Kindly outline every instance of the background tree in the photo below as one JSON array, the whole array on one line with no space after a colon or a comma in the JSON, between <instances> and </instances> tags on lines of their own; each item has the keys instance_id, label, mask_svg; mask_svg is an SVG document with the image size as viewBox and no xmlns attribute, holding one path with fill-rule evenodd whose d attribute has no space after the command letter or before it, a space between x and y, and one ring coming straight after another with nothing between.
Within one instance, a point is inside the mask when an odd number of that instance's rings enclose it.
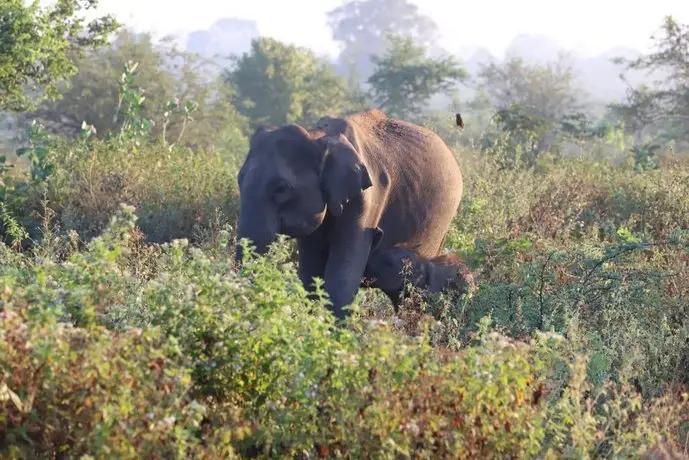
<instances>
[{"instance_id":1,"label":"background tree","mask_svg":"<svg viewBox=\"0 0 689 460\"><path fill-rule=\"evenodd\" d=\"M633 143L636 146L643 144L645 139L652 139L658 136L662 133L663 127L656 123L663 118L664 110L656 96L658 93L647 85L641 85L637 88L630 88L626 99L618 103L612 103L609 105L611 116L623 122L625 131L632 135Z\"/></svg>"},{"instance_id":2,"label":"background tree","mask_svg":"<svg viewBox=\"0 0 689 460\"><path fill-rule=\"evenodd\" d=\"M582 102L584 94L576 85L576 74L566 55L561 54L559 58L555 61L544 64L530 63L520 57L511 56L502 63L492 62L482 67L478 74L479 82L479 88L485 91L497 108L504 108L516 104L531 111L532 115L548 120L560 120L564 115L581 110L583 106Z\"/></svg>"},{"instance_id":3,"label":"background tree","mask_svg":"<svg viewBox=\"0 0 689 460\"><path fill-rule=\"evenodd\" d=\"M636 149L643 145L657 145L673 140L686 146L689 142L689 25L680 24L668 15L658 33L651 36L655 43L654 51L635 60L616 59L618 63L626 63L628 71L642 70L662 76L651 86L642 85L636 88L630 88L626 100L621 103L610 104L611 111L625 122L626 129L634 135Z\"/></svg>"},{"instance_id":4,"label":"background tree","mask_svg":"<svg viewBox=\"0 0 689 460\"><path fill-rule=\"evenodd\" d=\"M79 70L70 80L60 85L62 96L58 101L45 101L37 110L26 113L21 117L24 124L30 120L37 119L51 131L70 136L79 135L83 121L94 126L98 137L119 131L123 124L121 94L117 83L120 79L128 62L137 63L135 82L136 86L144 89L145 101L141 108L140 117L153 120L153 135L159 137L165 132L167 140L174 143L183 133L184 144L196 147L209 147L211 142L222 138L224 130L240 128L246 124L228 100L229 89L215 77L216 73L210 71L215 64L195 54L178 50L167 38L158 44L154 44L149 34L137 34L128 29L121 29L110 45L84 54L77 62ZM183 110L188 100L194 103L193 123L174 113ZM237 132L226 141L237 138ZM167 103L176 101L177 107Z\"/></svg>"},{"instance_id":5,"label":"background tree","mask_svg":"<svg viewBox=\"0 0 689 460\"><path fill-rule=\"evenodd\" d=\"M76 60L78 71L74 76L59 86L62 96L59 100L44 102L38 110L27 113L27 118L37 118L52 130L73 135L79 133L82 122L85 121L95 127L99 135L119 129L121 121L114 117L117 111L119 99L118 83L128 61L138 62L136 83L144 89L147 101L143 108L142 116L155 119L156 105L162 106L168 98L173 97L175 77L165 66L165 56L162 50L154 45L149 34L136 34L128 29L121 29L110 45L87 53Z\"/></svg>"},{"instance_id":6,"label":"background tree","mask_svg":"<svg viewBox=\"0 0 689 460\"><path fill-rule=\"evenodd\" d=\"M0 110L21 111L35 107L41 100L58 98L59 94L57 85L62 80L75 74L77 70L75 59L83 54L86 49L92 49L106 44L109 34L118 28L117 22L110 16L103 16L85 24L81 15L82 11L94 9L97 5L97 0L58 0L51 6L41 9L37 0L26 6L24 0L3 0L0 4Z\"/></svg>"},{"instance_id":7,"label":"background tree","mask_svg":"<svg viewBox=\"0 0 689 460\"><path fill-rule=\"evenodd\" d=\"M531 154L536 155L552 146L561 132L563 118L582 112L585 108L584 99L585 93L576 85L576 74L566 55L561 54L557 60L546 64L530 63L520 57L511 56L502 63L491 62L482 66L478 74L479 88L491 102L495 109L495 120L503 131L508 131L515 139L530 143Z\"/></svg>"},{"instance_id":8,"label":"background tree","mask_svg":"<svg viewBox=\"0 0 689 460\"><path fill-rule=\"evenodd\" d=\"M439 36L438 27L432 19L420 13L417 6L407 0L347 0L340 6L327 13L328 21L333 33L333 39L342 45L342 51L338 59L339 68L343 74L348 74L353 67L360 82L365 82L374 71L374 63L369 59L371 55L383 56L389 44L386 38L390 34L398 34L410 37L420 46L431 46Z\"/></svg>"},{"instance_id":9,"label":"background tree","mask_svg":"<svg viewBox=\"0 0 689 460\"><path fill-rule=\"evenodd\" d=\"M418 117L432 96L439 93L447 93L454 89L456 83L466 78L467 74L452 57L434 58L427 57L425 46L416 45L411 37L390 36L389 38L391 45L383 56L372 56L372 61L375 65L374 71L368 80L370 87L370 97L377 105L389 115L395 117Z\"/></svg>"},{"instance_id":10,"label":"background tree","mask_svg":"<svg viewBox=\"0 0 689 460\"><path fill-rule=\"evenodd\" d=\"M316 57L314 53L305 48L287 45L271 38L260 38L253 41L251 51L235 58L234 66L225 73L225 80L235 88L233 101L240 113L255 123L269 123L277 125L292 123L311 124L327 113L339 114L346 111L352 103L346 80L335 73L329 63Z\"/></svg>"}]
</instances>

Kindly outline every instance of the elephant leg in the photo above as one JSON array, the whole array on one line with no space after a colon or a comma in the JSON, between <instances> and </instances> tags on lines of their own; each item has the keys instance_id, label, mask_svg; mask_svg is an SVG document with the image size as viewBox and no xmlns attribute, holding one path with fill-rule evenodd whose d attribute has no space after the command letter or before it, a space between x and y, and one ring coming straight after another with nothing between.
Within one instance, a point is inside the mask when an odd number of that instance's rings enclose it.
<instances>
[{"instance_id":1,"label":"elephant leg","mask_svg":"<svg viewBox=\"0 0 689 460\"><path fill-rule=\"evenodd\" d=\"M395 314L399 313L399 308L402 302L403 298L403 291L391 291L383 290L383 292L390 300Z\"/></svg>"},{"instance_id":2,"label":"elephant leg","mask_svg":"<svg viewBox=\"0 0 689 460\"><path fill-rule=\"evenodd\" d=\"M324 238L323 233L320 229L306 237L297 239L299 263L299 277L305 288L312 293L315 289L313 281L313 277L325 278L325 269L328 256L328 249Z\"/></svg>"},{"instance_id":3,"label":"elephant leg","mask_svg":"<svg viewBox=\"0 0 689 460\"><path fill-rule=\"evenodd\" d=\"M400 306L401 306L404 299L405 298L404 291L400 292L395 292L391 297L392 304L395 314L399 313Z\"/></svg>"},{"instance_id":4,"label":"elephant leg","mask_svg":"<svg viewBox=\"0 0 689 460\"><path fill-rule=\"evenodd\" d=\"M329 295L335 317L339 319L344 318L347 314L342 308L352 303L361 284L361 279L366 267L371 248L372 238L371 232L352 228L350 232L342 231L335 235L330 246L330 251L325 270L325 288Z\"/></svg>"}]
</instances>

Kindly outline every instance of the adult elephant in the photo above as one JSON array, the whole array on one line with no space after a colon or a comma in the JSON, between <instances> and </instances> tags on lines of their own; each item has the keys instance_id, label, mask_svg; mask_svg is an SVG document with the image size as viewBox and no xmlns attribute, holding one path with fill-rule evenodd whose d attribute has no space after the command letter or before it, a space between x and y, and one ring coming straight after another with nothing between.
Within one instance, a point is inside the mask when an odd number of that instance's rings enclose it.
<instances>
[{"instance_id":1,"label":"adult elephant","mask_svg":"<svg viewBox=\"0 0 689 460\"><path fill-rule=\"evenodd\" d=\"M299 255L299 274L304 285L311 290L313 277L323 278L337 318L345 317L343 307L352 302L360 285L372 247L376 227L385 232L379 250L402 244L424 258L437 256L462 197L463 183L460 168L454 155L438 135L423 127L388 117L378 109L341 117L324 117L313 130L294 124L281 127L261 127L252 134L248 155L238 174L241 204L237 237L251 239L258 254L264 254L279 233L296 238ZM238 246L236 257L241 264L243 251Z\"/></svg>"}]
</instances>

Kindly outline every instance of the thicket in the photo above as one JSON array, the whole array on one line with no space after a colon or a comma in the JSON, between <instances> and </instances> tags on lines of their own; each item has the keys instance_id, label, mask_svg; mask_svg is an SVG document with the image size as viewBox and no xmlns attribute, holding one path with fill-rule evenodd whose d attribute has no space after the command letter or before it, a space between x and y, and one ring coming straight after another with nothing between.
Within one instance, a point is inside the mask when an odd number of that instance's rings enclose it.
<instances>
[{"instance_id":1,"label":"thicket","mask_svg":"<svg viewBox=\"0 0 689 460\"><path fill-rule=\"evenodd\" d=\"M290 245L282 239L267 257L255 257L238 272L232 261L232 226L236 215L235 162L165 144L135 130L141 120L133 114L119 135L96 140L85 125L81 140L50 137L34 126L29 134L30 169L14 168L3 175L3 227L7 242L0 247L1 308L0 317L0 452L14 459L40 456L155 457L311 456L386 457L410 456L555 457L637 456L662 451L682 453L689 425L686 396L688 344L687 299L689 292L687 233L689 167L672 157L653 170L636 167L633 159L614 165L582 159L542 158L534 168L506 167L498 154L478 156L470 149L456 147L468 183L464 199L446 245L463 253L476 273L480 290L471 298L416 294L394 318L387 299L375 291L361 291L349 321L337 326L327 308L327 296L310 302L298 279Z\"/></svg>"}]
</instances>

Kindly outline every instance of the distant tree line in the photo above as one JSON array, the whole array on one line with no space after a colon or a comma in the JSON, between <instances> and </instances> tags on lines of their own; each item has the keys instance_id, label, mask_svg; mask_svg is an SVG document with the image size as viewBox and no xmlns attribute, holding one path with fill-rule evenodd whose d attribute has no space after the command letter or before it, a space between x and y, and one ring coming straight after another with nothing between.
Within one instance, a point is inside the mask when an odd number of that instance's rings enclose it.
<instances>
[{"instance_id":1,"label":"distant tree line","mask_svg":"<svg viewBox=\"0 0 689 460\"><path fill-rule=\"evenodd\" d=\"M119 118L113 116L121 107L119 87L126 62L137 62L136 84L144 90L144 115L154 121L153 134L185 132L185 143L193 148L240 146L257 123L285 124L290 123L311 124L325 114L340 114L378 106L390 115L419 122L434 115L428 108L430 100L441 93L456 98L447 115L461 106L470 134L480 137L484 146L493 142L491 135L507 134L530 164L543 152L557 149L563 139L576 143L609 137L612 130L621 130L633 137L632 149L645 156L670 143L685 147L689 141L689 28L668 17L655 38L656 51L626 64L629 70L664 70L667 78L653 87L629 88L627 100L609 105L604 113L594 114L565 54L552 63L535 64L513 55L501 63L486 63L474 78L477 92L471 100L461 101L456 93L460 83L468 84L468 73L459 61L431 45L438 36L438 26L407 0L347 0L327 15L334 39L343 46L335 66L308 49L261 37L253 40L250 51L233 57L225 68L174 46L170 40L155 44L148 34L136 34L106 16L84 23L83 12L96 6L96 1L61 0L45 10L18 0L10 0L0 5L0 109L21 123L36 118L52 130L68 135L77 135L84 121L94 126L98 134L118 129ZM169 119L170 110L191 110L194 123L187 124L184 117Z\"/></svg>"}]
</instances>

